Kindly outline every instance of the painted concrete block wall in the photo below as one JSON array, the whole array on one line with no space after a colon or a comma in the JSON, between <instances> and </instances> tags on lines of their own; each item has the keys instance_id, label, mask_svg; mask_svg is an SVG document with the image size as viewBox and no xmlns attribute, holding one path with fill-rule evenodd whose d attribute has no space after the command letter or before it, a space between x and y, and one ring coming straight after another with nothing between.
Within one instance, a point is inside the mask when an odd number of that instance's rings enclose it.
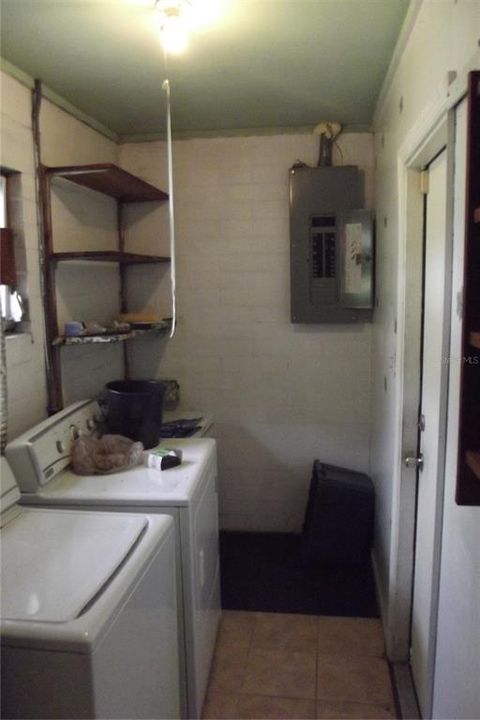
<instances>
[{"instance_id":1,"label":"painted concrete block wall","mask_svg":"<svg viewBox=\"0 0 480 720\"><path fill-rule=\"evenodd\" d=\"M274 531L300 530L313 460L318 457L330 462L369 471L370 418L369 414L371 326L293 326L289 320L288 168L298 159L315 165L318 155L318 139L309 134L292 135L185 140L174 143L178 257L178 331L172 342L147 340L137 345L133 367L137 377L174 377L180 381L183 406L214 413L219 446L221 519L223 528ZM162 187L166 187L165 156L163 143L122 145L120 155L122 166ZM365 134L347 134L340 139L344 163L358 164L365 172L367 206L371 206L373 190L372 136ZM156 298L158 309L165 309L164 298Z\"/></svg>"},{"instance_id":2,"label":"painted concrete block wall","mask_svg":"<svg viewBox=\"0 0 480 720\"><path fill-rule=\"evenodd\" d=\"M377 294L378 302L373 329L372 356L372 445L371 458L372 474L376 485L377 511L375 554L380 576L382 594L388 599L391 545L393 488L393 469L396 459L393 444L395 429L394 407L396 387L395 330L396 312L398 235L398 198L397 155L406 138L414 133L416 124L432 116L447 99L449 91L449 71L464 73L466 69L480 66L478 47L480 23L480 4L474 0L426 0L422 5L387 91L377 109L375 126L377 242ZM460 576L462 584L452 574L446 582L451 593L458 597L457 591L461 585L468 593L476 591L471 584L478 575L478 544L468 532L466 514L452 510L456 526L452 536L464 526L460 533L465 542L462 552ZM469 665L463 657L460 672L472 687L478 680L478 654ZM474 715L458 715L462 702L462 683L449 683L450 707L457 702L456 717L469 717ZM462 636L475 633L475 617L460 614L456 619ZM439 704L435 716L448 717L447 705ZM452 504L450 480L446 488L446 502ZM451 673L451 662L447 659L446 666ZM451 543L451 537L445 535L445 543Z\"/></svg>"},{"instance_id":3,"label":"painted concrete block wall","mask_svg":"<svg viewBox=\"0 0 480 720\"><path fill-rule=\"evenodd\" d=\"M398 230L397 154L408 133L412 131L419 119L429 114L448 93L448 72L452 70L459 72L469 63L478 49L478 30L480 26L480 5L474 0L445 1L427 0L422 6L397 68L381 105L377 108L375 132L377 240L377 306L373 331L372 436L372 472L376 484L377 502L377 558L385 589L388 583L391 522L395 387L396 378L395 355L395 326L396 314Z\"/></svg>"},{"instance_id":4,"label":"painted concrete block wall","mask_svg":"<svg viewBox=\"0 0 480 720\"><path fill-rule=\"evenodd\" d=\"M1 95L2 99L1 122L2 137L1 150L1 166L22 173L14 178L12 214L10 218L16 233L16 243L21 250L18 257L20 268L19 282L28 299L31 332L7 338L8 409L9 421L9 439L14 437L45 416L46 400L46 390L44 366L44 336L40 284L34 159L31 124L30 92L14 79L1 73Z\"/></svg>"}]
</instances>

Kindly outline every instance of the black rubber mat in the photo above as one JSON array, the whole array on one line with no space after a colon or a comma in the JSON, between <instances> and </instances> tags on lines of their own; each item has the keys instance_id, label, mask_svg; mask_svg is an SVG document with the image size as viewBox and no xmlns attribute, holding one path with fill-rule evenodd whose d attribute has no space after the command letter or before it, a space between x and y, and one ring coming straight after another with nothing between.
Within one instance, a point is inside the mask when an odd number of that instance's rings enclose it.
<instances>
[{"instance_id":1,"label":"black rubber mat","mask_svg":"<svg viewBox=\"0 0 480 720\"><path fill-rule=\"evenodd\" d=\"M314 568L303 567L300 557L300 536L292 534L221 532L220 537L222 603L223 609L255 611L364 617L378 617L378 612L372 568L370 564L349 566L321 566Z\"/></svg>"}]
</instances>

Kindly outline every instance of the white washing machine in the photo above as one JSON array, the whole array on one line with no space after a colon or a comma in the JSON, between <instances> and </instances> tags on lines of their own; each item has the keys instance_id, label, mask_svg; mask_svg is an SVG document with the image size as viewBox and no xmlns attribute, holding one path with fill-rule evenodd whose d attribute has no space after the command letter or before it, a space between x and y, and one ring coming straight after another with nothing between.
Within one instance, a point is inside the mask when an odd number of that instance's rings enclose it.
<instances>
[{"instance_id":1,"label":"white washing machine","mask_svg":"<svg viewBox=\"0 0 480 720\"><path fill-rule=\"evenodd\" d=\"M168 516L23 508L17 504L20 494L6 459L2 458L1 524L2 562L1 620L2 718L177 718L180 712L175 574L175 537L172 519Z\"/></svg>"},{"instance_id":2,"label":"white washing machine","mask_svg":"<svg viewBox=\"0 0 480 720\"><path fill-rule=\"evenodd\" d=\"M170 439L161 445L183 449L183 463L164 472L140 466L125 471L106 475L76 476L69 467L69 455L72 438L78 434L92 432L98 412L97 403L90 401L77 403L53 416L14 441L7 447L6 454L20 485L23 505L152 513L167 513L173 517L176 531L178 568L177 585L179 604L179 634L182 713L185 717L199 718L201 714L221 611L218 535L218 507L216 441L210 438Z\"/></svg>"}]
</instances>

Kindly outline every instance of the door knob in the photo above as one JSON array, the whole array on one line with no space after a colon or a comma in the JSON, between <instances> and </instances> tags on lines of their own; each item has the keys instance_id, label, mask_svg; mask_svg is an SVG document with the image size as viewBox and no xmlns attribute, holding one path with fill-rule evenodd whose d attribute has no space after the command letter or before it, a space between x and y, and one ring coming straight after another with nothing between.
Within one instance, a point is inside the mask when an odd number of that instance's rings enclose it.
<instances>
[{"instance_id":1,"label":"door knob","mask_svg":"<svg viewBox=\"0 0 480 720\"><path fill-rule=\"evenodd\" d=\"M404 465L408 468L416 468L423 469L423 454L420 452L418 456L411 454L407 453L404 457Z\"/></svg>"}]
</instances>

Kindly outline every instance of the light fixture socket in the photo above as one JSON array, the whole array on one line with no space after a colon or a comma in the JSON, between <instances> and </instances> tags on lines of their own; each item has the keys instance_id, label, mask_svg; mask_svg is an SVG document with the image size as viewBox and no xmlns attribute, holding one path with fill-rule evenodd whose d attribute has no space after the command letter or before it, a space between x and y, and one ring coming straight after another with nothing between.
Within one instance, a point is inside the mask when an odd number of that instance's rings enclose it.
<instances>
[{"instance_id":1,"label":"light fixture socket","mask_svg":"<svg viewBox=\"0 0 480 720\"><path fill-rule=\"evenodd\" d=\"M156 0L155 5L155 10L159 12L164 24L168 23L168 19L182 19L186 20L189 13L192 7L190 0Z\"/></svg>"},{"instance_id":2,"label":"light fixture socket","mask_svg":"<svg viewBox=\"0 0 480 720\"><path fill-rule=\"evenodd\" d=\"M182 53L188 44L189 14L191 7L190 0L157 0L155 6L159 14L161 39L164 49L167 53L176 54Z\"/></svg>"}]
</instances>

